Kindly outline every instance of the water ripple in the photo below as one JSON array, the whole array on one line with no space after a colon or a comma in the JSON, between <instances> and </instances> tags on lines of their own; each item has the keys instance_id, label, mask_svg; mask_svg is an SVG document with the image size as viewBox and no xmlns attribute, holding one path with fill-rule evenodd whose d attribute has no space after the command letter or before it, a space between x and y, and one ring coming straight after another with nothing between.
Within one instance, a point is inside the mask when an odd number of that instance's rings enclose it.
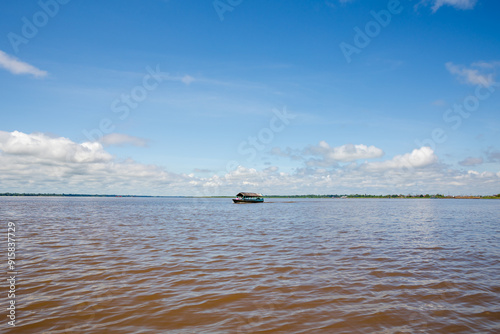
<instances>
[{"instance_id":1,"label":"water ripple","mask_svg":"<svg viewBox=\"0 0 500 334\"><path fill-rule=\"evenodd\" d=\"M500 247L498 242L500 218L498 201L480 200L273 200L263 205L235 206L227 199L84 198L1 198L0 221L15 221L18 233L17 328L5 329L6 333L305 333L500 333Z\"/></svg>"}]
</instances>

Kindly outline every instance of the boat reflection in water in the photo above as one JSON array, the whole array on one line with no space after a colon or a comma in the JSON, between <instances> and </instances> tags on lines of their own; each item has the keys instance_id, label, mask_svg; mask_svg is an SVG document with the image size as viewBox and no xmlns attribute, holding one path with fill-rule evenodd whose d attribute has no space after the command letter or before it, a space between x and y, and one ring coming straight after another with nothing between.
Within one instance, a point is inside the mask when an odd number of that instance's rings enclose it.
<instances>
[{"instance_id":1,"label":"boat reflection in water","mask_svg":"<svg viewBox=\"0 0 500 334\"><path fill-rule=\"evenodd\" d=\"M240 203L244 204L249 203L262 203L264 202L264 198L261 194L246 192L241 192L236 195L237 198L234 198L233 201L235 203Z\"/></svg>"}]
</instances>

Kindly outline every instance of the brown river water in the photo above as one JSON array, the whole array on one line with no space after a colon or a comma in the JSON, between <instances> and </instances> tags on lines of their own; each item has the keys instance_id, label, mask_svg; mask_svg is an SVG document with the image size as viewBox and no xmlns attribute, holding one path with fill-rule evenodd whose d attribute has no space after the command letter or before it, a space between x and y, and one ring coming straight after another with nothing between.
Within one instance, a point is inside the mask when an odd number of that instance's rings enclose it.
<instances>
[{"instance_id":1,"label":"brown river water","mask_svg":"<svg viewBox=\"0 0 500 334\"><path fill-rule=\"evenodd\" d=\"M0 202L0 220L3 231L2 243L4 268L7 268L7 222L14 222L16 230L15 328L8 324L9 289L8 274L3 271L1 333L285 333L500 333L500 200L376 199L267 199L265 204L234 205L230 199L1 197Z\"/></svg>"}]
</instances>

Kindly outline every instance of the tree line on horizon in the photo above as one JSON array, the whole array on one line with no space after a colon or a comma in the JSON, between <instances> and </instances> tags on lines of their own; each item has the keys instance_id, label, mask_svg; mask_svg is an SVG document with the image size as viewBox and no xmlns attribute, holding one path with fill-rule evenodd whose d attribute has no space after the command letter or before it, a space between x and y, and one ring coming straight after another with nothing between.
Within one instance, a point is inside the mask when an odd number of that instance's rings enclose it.
<instances>
[{"instance_id":1,"label":"tree line on horizon","mask_svg":"<svg viewBox=\"0 0 500 334\"><path fill-rule=\"evenodd\" d=\"M410 194L406 195L400 194L376 195L362 194L347 194L341 195L337 194L331 195L318 195L310 194L308 195L270 195L264 197L285 198L500 198L500 194L492 195L460 195L452 196L454 195L431 194L416 194L414 195Z\"/></svg>"}]
</instances>

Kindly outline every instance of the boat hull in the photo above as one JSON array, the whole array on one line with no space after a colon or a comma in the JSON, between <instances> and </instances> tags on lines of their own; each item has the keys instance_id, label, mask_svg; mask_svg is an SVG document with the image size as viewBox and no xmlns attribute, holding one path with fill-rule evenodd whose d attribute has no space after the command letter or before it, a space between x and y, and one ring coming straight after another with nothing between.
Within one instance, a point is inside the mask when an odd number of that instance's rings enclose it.
<instances>
[{"instance_id":1,"label":"boat hull","mask_svg":"<svg viewBox=\"0 0 500 334\"><path fill-rule=\"evenodd\" d=\"M248 198L244 199L240 198L236 198L232 200L234 201L233 202L237 204L244 204L259 203L263 203L264 201L264 199L250 199Z\"/></svg>"}]
</instances>

